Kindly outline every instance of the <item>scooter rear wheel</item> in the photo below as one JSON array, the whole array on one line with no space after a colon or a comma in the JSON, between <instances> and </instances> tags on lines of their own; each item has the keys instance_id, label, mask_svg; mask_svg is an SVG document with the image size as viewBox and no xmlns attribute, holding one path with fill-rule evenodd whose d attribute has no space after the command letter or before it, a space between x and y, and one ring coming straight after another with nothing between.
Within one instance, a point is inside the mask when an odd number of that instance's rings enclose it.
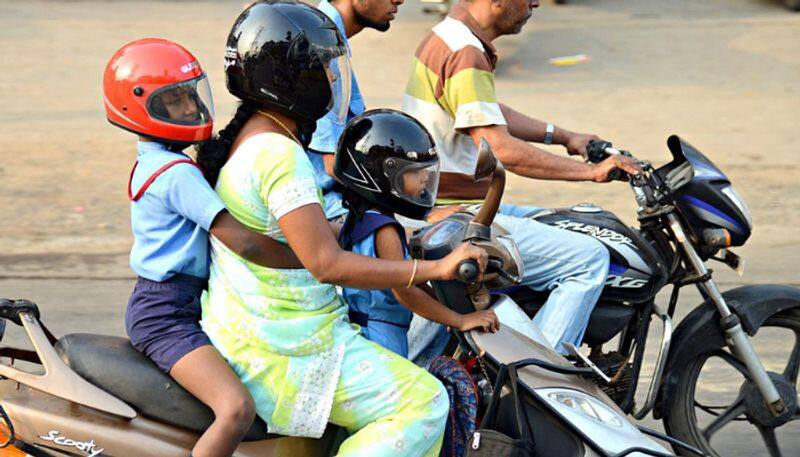
<instances>
[{"instance_id":1,"label":"scooter rear wheel","mask_svg":"<svg viewBox=\"0 0 800 457\"><path fill-rule=\"evenodd\" d=\"M746 452L738 455L792 456L800 454L800 408L798 404L798 371L800 367L800 309L791 309L772 316L761 326L753 339L754 345L787 406L787 412L777 418L771 415L756 388L745 376L745 367L725 348L709 347L703 354L685 365L677 375L679 380L673 395L666 399L664 424L668 434L695 446L716 457L729 456L737 450ZM783 337L772 337L768 345L764 338L775 332L782 332ZM677 455L694 455L676 447ZM775 349L788 356L775 357ZM787 343L776 347L775 341ZM742 450L743 445L749 447L748 451Z\"/></svg>"}]
</instances>

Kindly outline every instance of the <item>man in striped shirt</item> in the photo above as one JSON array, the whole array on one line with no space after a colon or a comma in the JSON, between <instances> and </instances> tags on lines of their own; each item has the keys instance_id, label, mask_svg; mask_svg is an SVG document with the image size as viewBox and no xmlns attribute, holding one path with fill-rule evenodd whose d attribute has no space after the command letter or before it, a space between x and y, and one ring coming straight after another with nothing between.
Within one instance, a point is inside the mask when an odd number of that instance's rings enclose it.
<instances>
[{"instance_id":1,"label":"man in striped shirt","mask_svg":"<svg viewBox=\"0 0 800 457\"><path fill-rule=\"evenodd\" d=\"M477 158L477 146L483 137L489 142L496 156L509 171L525 177L554 180L607 182L611 171L618 168L630 173L640 172L639 166L628 158L616 155L597 165L552 154L533 146L530 142L562 144L570 155L585 156L587 143L596 135L575 133L529 117L498 102L494 85L494 72L498 58L492 41L501 36L518 33L538 5L538 0L461 0L452 9L450 15L432 29L419 46L404 97L403 110L420 120L430 131L436 142L441 162L441 174L437 202L445 206L433 217L437 219L462 208L461 204L481 201L486 195L489 183L474 183L472 178ZM535 290L551 290L548 301L534 319L550 342L561 352L567 353L561 343L567 342L579 346L591 312L600 294L608 273L609 255L603 245L593 238L549 226L523 217L537 209L503 204L495 221L510 232L523 257L525 273L523 283Z\"/></svg>"}]
</instances>

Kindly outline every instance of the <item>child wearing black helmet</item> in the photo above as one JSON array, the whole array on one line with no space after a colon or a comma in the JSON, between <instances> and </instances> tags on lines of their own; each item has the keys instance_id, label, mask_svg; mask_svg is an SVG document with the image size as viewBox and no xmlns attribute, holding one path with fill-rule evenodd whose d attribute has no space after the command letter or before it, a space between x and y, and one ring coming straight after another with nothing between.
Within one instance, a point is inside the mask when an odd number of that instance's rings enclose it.
<instances>
[{"instance_id":1,"label":"child wearing black helmet","mask_svg":"<svg viewBox=\"0 0 800 457\"><path fill-rule=\"evenodd\" d=\"M345 188L343 195L350 212L340 233L340 243L344 248L363 255L392 260L409 259L409 251L404 230L393 214L397 214L416 219L424 219L434 204L439 177L438 170L439 160L433 140L425 128L413 118L399 111L383 109L367 111L349 122L340 140L334 162L334 175ZM408 357L407 333L413 312L430 320L465 331L476 328L492 331L499 329L499 320L492 310L484 310L462 315L446 307L421 288L413 285L413 279L408 287L382 290L363 290L344 287L343 295L348 304L351 322L359 324L365 337L404 357Z\"/></svg>"}]
</instances>

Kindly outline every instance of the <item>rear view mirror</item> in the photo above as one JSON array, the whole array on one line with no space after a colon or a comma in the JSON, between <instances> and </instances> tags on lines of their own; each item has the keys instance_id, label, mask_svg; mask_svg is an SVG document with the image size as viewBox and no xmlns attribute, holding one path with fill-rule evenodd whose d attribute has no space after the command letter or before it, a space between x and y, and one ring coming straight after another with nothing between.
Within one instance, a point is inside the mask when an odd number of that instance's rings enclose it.
<instances>
[{"instance_id":1,"label":"rear view mirror","mask_svg":"<svg viewBox=\"0 0 800 457\"><path fill-rule=\"evenodd\" d=\"M474 180L479 181L491 177L495 170L497 164L497 160L492 152L491 147L487 140L482 137L481 138L478 150L478 157L474 174Z\"/></svg>"}]
</instances>

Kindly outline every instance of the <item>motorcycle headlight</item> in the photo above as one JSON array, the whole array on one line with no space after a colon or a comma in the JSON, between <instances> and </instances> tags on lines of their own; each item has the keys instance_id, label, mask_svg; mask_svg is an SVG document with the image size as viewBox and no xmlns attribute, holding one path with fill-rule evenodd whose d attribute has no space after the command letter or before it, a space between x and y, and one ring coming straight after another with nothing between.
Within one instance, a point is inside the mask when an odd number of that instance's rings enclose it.
<instances>
[{"instance_id":1,"label":"motorcycle headlight","mask_svg":"<svg viewBox=\"0 0 800 457\"><path fill-rule=\"evenodd\" d=\"M721 189L722 193L726 195L742 213L746 219L750 229L752 229L753 225L751 213L741 197L732 186L728 186Z\"/></svg>"}]
</instances>

